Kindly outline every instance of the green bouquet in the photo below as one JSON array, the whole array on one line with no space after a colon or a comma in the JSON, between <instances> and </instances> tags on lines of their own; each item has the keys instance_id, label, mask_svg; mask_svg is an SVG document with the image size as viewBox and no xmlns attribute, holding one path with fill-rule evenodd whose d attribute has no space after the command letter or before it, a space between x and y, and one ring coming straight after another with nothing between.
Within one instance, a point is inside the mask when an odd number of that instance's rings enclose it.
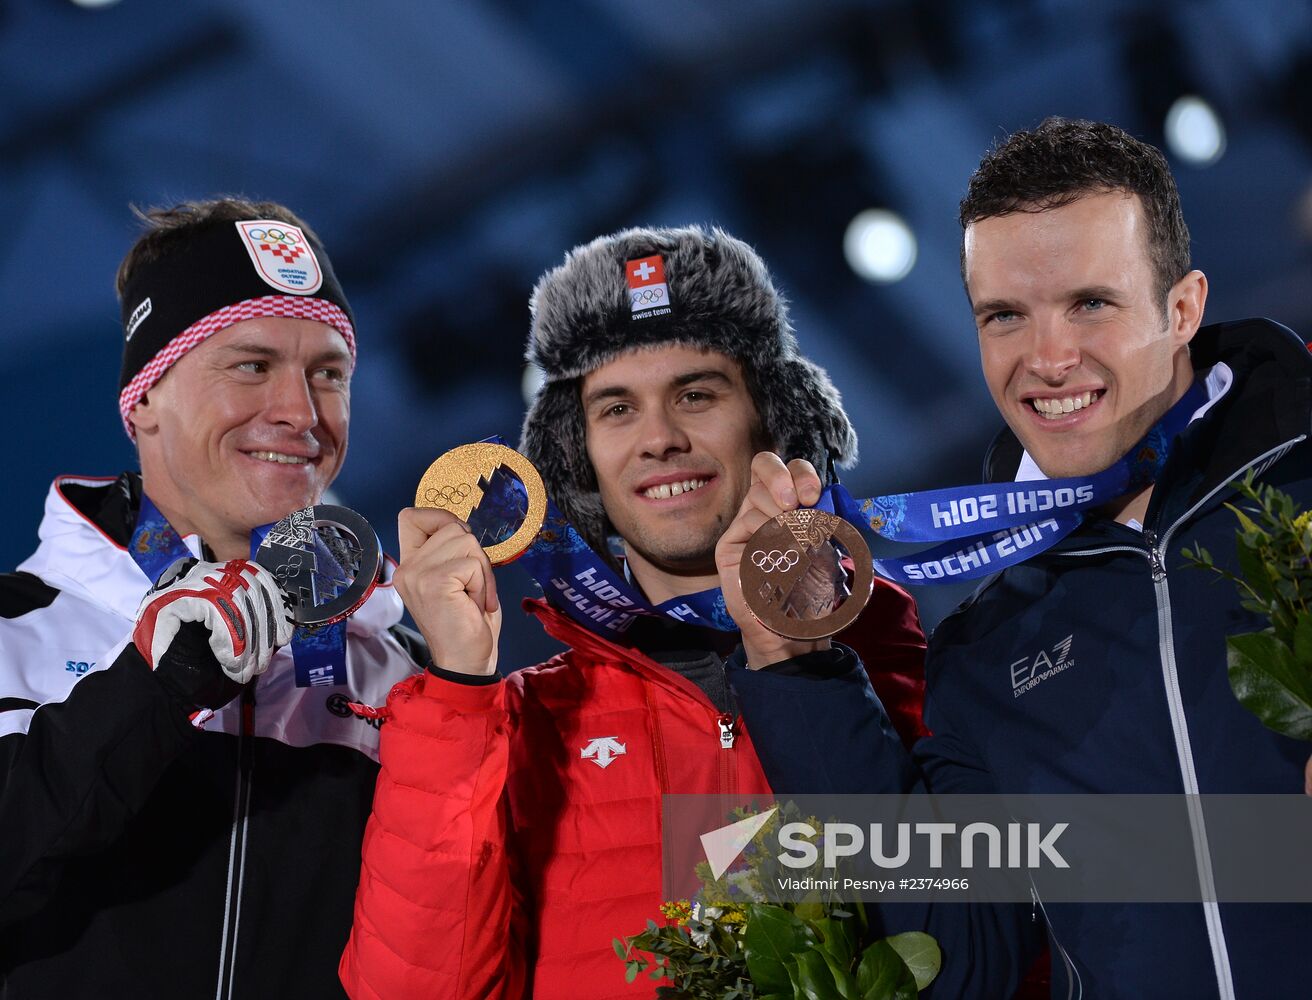
<instances>
[{"instance_id":1,"label":"green bouquet","mask_svg":"<svg viewBox=\"0 0 1312 1000\"><path fill-rule=\"evenodd\" d=\"M645 973L662 984L655 989L658 998L713 1000L911 1000L936 977L942 962L939 947L932 936L917 931L873 940L864 906L858 900L847 904L832 892L815 892L801 902L768 903L762 887L781 874L778 860L764 846L767 833L791 807L790 802L758 832L732 869L715 879L705 861L696 867L703 888L698 901L668 901L659 908L665 923L649 920L645 931L613 942L616 954L625 963L628 982ZM748 813L736 810L733 819L745 819Z\"/></svg>"},{"instance_id":2,"label":"green bouquet","mask_svg":"<svg viewBox=\"0 0 1312 1000\"><path fill-rule=\"evenodd\" d=\"M1270 628L1227 637L1228 675L1234 694L1267 728L1297 739L1312 740L1312 512L1300 511L1290 496L1269 485L1255 486L1251 473L1235 488L1253 505L1246 508L1226 504L1238 519L1238 574L1216 565L1210 553L1199 545L1183 554L1196 565L1213 571L1238 586L1242 608L1265 616Z\"/></svg>"}]
</instances>

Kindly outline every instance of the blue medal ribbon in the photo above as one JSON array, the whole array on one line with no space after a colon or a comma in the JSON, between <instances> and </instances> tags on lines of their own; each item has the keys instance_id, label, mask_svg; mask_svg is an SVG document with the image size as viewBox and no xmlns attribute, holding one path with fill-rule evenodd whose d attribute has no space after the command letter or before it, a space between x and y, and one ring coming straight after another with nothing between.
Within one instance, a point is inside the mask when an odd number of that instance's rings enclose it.
<instances>
[{"instance_id":1,"label":"blue medal ribbon","mask_svg":"<svg viewBox=\"0 0 1312 1000\"><path fill-rule=\"evenodd\" d=\"M1196 382L1125 456L1109 468L1092 476L940 489L856 499L839 483L825 489L817 508L837 515L886 539L901 542L945 542L907 558L874 560L874 569L889 580L914 585L949 583L990 575L1040 553L1073 531L1083 520L1083 512L1153 483L1166 460L1172 441L1208 399L1204 385ZM663 617L724 631L738 631L718 587L652 605L588 545L549 499L546 520L535 541L518 560L542 588L548 600L591 631L604 635L621 633L640 615ZM523 488L514 477L507 476L498 489L487 491L480 507L502 521L525 508Z\"/></svg>"},{"instance_id":2,"label":"blue medal ribbon","mask_svg":"<svg viewBox=\"0 0 1312 1000\"><path fill-rule=\"evenodd\" d=\"M137 519L128 546L129 553L152 585L160 578L165 571L180 559L193 557L192 553L153 502L143 492Z\"/></svg>"},{"instance_id":3,"label":"blue medal ribbon","mask_svg":"<svg viewBox=\"0 0 1312 1000\"><path fill-rule=\"evenodd\" d=\"M297 687L339 686L347 684L346 663L346 619L328 625L318 626L296 625L291 645ZM332 579L346 579L350 577L316 536L315 555L316 574ZM256 552L273 525L265 525L252 530L250 558L254 561Z\"/></svg>"},{"instance_id":4,"label":"blue medal ribbon","mask_svg":"<svg viewBox=\"0 0 1312 1000\"><path fill-rule=\"evenodd\" d=\"M341 685L346 683L346 622L342 621L329 626L312 628L298 626L295 630L292 647L297 687ZM192 553L153 502L143 492L137 520L128 545L128 552L152 584L171 566L180 559L194 557ZM270 529L273 525L266 525L252 531L251 558ZM321 565L337 565L323 547L317 554Z\"/></svg>"}]
</instances>

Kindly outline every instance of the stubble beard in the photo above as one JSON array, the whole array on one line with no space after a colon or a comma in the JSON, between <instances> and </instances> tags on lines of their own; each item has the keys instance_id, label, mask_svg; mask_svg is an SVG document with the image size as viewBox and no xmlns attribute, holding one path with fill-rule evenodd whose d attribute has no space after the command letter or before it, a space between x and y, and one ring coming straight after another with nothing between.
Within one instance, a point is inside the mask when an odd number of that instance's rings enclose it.
<instances>
[{"instance_id":1,"label":"stubble beard","mask_svg":"<svg viewBox=\"0 0 1312 1000\"><path fill-rule=\"evenodd\" d=\"M629 533L620 533L626 546L654 566L675 573L715 572L715 548L729 521L724 514L718 514L710 526L695 528L674 528L662 531L635 525Z\"/></svg>"}]
</instances>

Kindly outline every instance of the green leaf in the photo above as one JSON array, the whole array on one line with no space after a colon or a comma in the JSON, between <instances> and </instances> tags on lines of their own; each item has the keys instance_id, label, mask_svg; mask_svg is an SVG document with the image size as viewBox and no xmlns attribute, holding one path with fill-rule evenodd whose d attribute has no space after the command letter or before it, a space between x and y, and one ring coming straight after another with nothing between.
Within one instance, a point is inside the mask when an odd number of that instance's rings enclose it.
<instances>
[{"instance_id":1,"label":"green leaf","mask_svg":"<svg viewBox=\"0 0 1312 1000\"><path fill-rule=\"evenodd\" d=\"M633 983L640 971L638 964L630 964L626 970L626 976L625 974L626 983Z\"/></svg>"},{"instance_id":2,"label":"green leaf","mask_svg":"<svg viewBox=\"0 0 1312 1000\"><path fill-rule=\"evenodd\" d=\"M1239 701L1269 729L1301 740L1312 740L1312 671L1307 664L1296 663L1293 651L1269 631L1227 637L1228 655L1228 671L1231 687Z\"/></svg>"},{"instance_id":3,"label":"green leaf","mask_svg":"<svg viewBox=\"0 0 1312 1000\"><path fill-rule=\"evenodd\" d=\"M1226 504L1227 507L1233 512L1240 523L1244 534L1259 536L1264 538L1268 535L1259 525L1255 523L1244 510L1234 505Z\"/></svg>"},{"instance_id":4,"label":"green leaf","mask_svg":"<svg viewBox=\"0 0 1312 1000\"><path fill-rule=\"evenodd\" d=\"M864 950L857 972L857 982L863 1000L914 1000L918 992L915 977L894 948L885 940L878 940Z\"/></svg>"},{"instance_id":5,"label":"green leaf","mask_svg":"<svg viewBox=\"0 0 1312 1000\"><path fill-rule=\"evenodd\" d=\"M1242 576L1249 584L1258 597L1269 602L1275 599L1274 589L1266 564L1257 550L1241 540L1236 551Z\"/></svg>"},{"instance_id":6,"label":"green leaf","mask_svg":"<svg viewBox=\"0 0 1312 1000\"><path fill-rule=\"evenodd\" d=\"M815 921L825 917L825 906L820 902L812 899L802 901L795 904L793 911L799 918L805 921Z\"/></svg>"},{"instance_id":7,"label":"green leaf","mask_svg":"<svg viewBox=\"0 0 1312 1000\"><path fill-rule=\"evenodd\" d=\"M616 956L622 960L627 958L628 950L625 941L619 938L613 938L613 946Z\"/></svg>"},{"instance_id":8,"label":"green leaf","mask_svg":"<svg viewBox=\"0 0 1312 1000\"><path fill-rule=\"evenodd\" d=\"M794 986L794 996L806 1000L842 1000L842 996L837 989L824 957L813 947L797 953L787 967Z\"/></svg>"},{"instance_id":9,"label":"green leaf","mask_svg":"<svg viewBox=\"0 0 1312 1000\"><path fill-rule=\"evenodd\" d=\"M924 990L933 980L940 970L942 962L941 951L936 941L931 935L920 932L907 932L886 938L889 944L898 954L914 976L918 990Z\"/></svg>"},{"instance_id":10,"label":"green leaf","mask_svg":"<svg viewBox=\"0 0 1312 1000\"><path fill-rule=\"evenodd\" d=\"M795 953L802 951L813 938L805 924L793 914L780 907L762 904L753 904L748 909L747 923L743 936L746 963L753 982L762 993L776 992L792 995L793 986L784 965L784 960Z\"/></svg>"},{"instance_id":11,"label":"green leaf","mask_svg":"<svg viewBox=\"0 0 1312 1000\"><path fill-rule=\"evenodd\" d=\"M852 907L855 911L858 923L858 929L857 940L864 940L869 928L869 924L867 912L863 902L859 899L853 901Z\"/></svg>"},{"instance_id":12,"label":"green leaf","mask_svg":"<svg viewBox=\"0 0 1312 1000\"><path fill-rule=\"evenodd\" d=\"M1298 617L1295 625L1294 634L1293 655L1295 667L1308 676L1312 678L1312 614L1303 614Z\"/></svg>"},{"instance_id":13,"label":"green leaf","mask_svg":"<svg viewBox=\"0 0 1312 1000\"><path fill-rule=\"evenodd\" d=\"M832 977L839 996L845 1000L862 1000L862 995L855 976L850 970L851 966L850 958L846 964L839 965L833 955L827 952L821 952Z\"/></svg>"},{"instance_id":14,"label":"green leaf","mask_svg":"<svg viewBox=\"0 0 1312 1000\"><path fill-rule=\"evenodd\" d=\"M832 957L836 965L844 969L850 968L858 942L855 936L855 919L837 919L829 917L813 921L813 925L823 939L817 946L820 951Z\"/></svg>"}]
</instances>

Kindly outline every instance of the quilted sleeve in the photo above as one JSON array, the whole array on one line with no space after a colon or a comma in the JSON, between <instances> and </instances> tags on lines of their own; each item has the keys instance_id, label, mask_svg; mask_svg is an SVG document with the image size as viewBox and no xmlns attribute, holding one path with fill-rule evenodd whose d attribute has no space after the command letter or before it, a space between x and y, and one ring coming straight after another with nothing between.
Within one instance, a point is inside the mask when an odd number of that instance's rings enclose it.
<instances>
[{"instance_id":1,"label":"quilted sleeve","mask_svg":"<svg viewBox=\"0 0 1312 1000\"><path fill-rule=\"evenodd\" d=\"M351 934L339 967L340 980L353 1000L515 998L524 993L525 957L508 841L505 791L511 722L505 706L505 683L472 687L425 674L396 685L389 697L380 734L380 770L372 812L364 835L362 865Z\"/></svg>"}]
</instances>

